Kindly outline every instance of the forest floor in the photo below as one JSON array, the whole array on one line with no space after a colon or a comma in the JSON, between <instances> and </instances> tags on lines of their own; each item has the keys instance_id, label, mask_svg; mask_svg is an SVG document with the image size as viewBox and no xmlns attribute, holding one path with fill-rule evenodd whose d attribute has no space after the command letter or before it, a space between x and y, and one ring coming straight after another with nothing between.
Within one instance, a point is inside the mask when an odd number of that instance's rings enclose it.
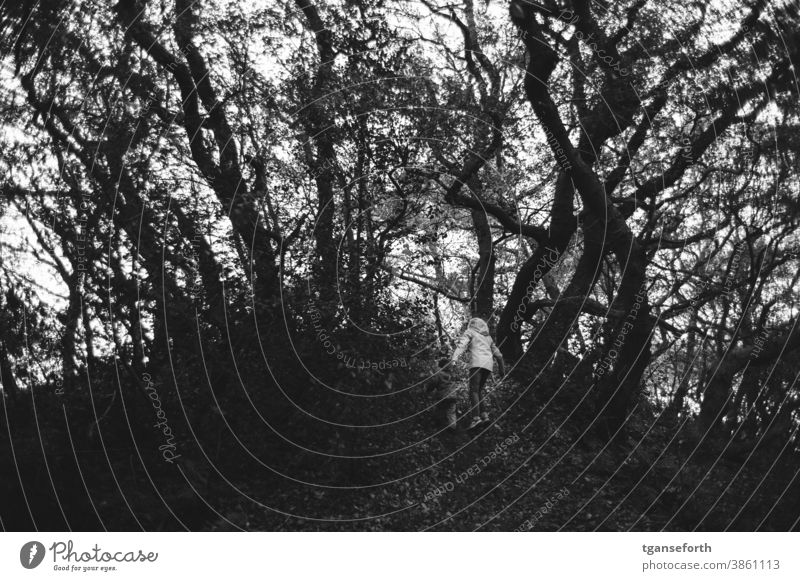
<instances>
[{"instance_id":1,"label":"forest floor","mask_svg":"<svg viewBox=\"0 0 800 581\"><path fill-rule=\"evenodd\" d=\"M14 434L14 456L2 460L12 476L1 481L3 503L0 507L0 522L6 530L99 530L458 531L797 530L800 511L800 459L784 445L773 441L762 447L732 438L722 442L703 442L691 416L681 419L654 408L644 396L631 412L624 437L610 444L580 428L573 404L519 398L524 386L507 380L490 395L490 424L468 431L437 433L430 413L413 414L409 420L383 430L355 431L345 438L340 428L318 434L306 454L293 445L270 449L264 424L258 419L237 425L233 443L228 425L206 420L195 434L207 440L193 451L187 441L180 446L181 459L173 464L162 461L150 425L113 432L98 443L96 430L77 431L74 425L91 425L91 409L85 409L86 419L75 416L59 436L54 425L45 434L34 419L15 420L7 433ZM36 406L37 417L59 418L61 404L41 398ZM109 418L106 430L123 426L124 419ZM413 409L425 403L410 396L404 401ZM326 443L333 453L319 453ZM20 419L30 415L16 408ZM215 429L227 439L217 439Z\"/></svg>"},{"instance_id":2,"label":"forest floor","mask_svg":"<svg viewBox=\"0 0 800 581\"><path fill-rule=\"evenodd\" d=\"M466 432L432 434L432 427L422 422L398 436L397 446L411 445L412 453L387 462L401 464L399 479L388 477L381 485L335 489L300 486L271 495L265 504L238 503L222 518L205 525L210 529L303 530L507 531L512 530L552 531L699 530L784 530L791 529L800 491L796 477L797 457L784 454L728 454L732 450L700 445L692 426L643 407L631 416L626 437L612 445L594 441L569 425L569 411L540 403L520 414L493 409L494 423ZM517 393L522 387L510 381L503 386L506 395ZM254 497L265 496L252 483L242 484ZM795 470L778 467L779 459L788 460ZM508 398L496 392L494 402Z\"/></svg>"}]
</instances>

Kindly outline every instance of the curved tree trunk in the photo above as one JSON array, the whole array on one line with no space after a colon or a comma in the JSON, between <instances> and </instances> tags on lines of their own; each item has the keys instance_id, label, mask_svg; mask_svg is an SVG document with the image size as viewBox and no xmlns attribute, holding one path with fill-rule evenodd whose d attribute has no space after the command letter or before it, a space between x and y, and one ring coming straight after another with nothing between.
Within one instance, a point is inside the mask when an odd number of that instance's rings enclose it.
<instances>
[{"instance_id":1,"label":"curved tree trunk","mask_svg":"<svg viewBox=\"0 0 800 581\"><path fill-rule=\"evenodd\" d=\"M517 274L501 315L497 328L498 345L502 351L505 358L510 362L519 360L523 354L523 347L521 343L521 323L532 315L528 311L528 305L539 282L560 260L567 248L577 228L577 222L574 215L574 189L566 172L561 171L558 176L554 200L551 207L549 235L546 243L539 243L531 257L527 259Z\"/></svg>"},{"instance_id":2,"label":"curved tree trunk","mask_svg":"<svg viewBox=\"0 0 800 581\"><path fill-rule=\"evenodd\" d=\"M491 229L485 212L473 208L471 215L477 238L479 251L479 259L477 267L475 291L470 304L470 309L473 315L480 317L488 321L492 316L494 309L495 259Z\"/></svg>"},{"instance_id":3,"label":"curved tree trunk","mask_svg":"<svg viewBox=\"0 0 800 581\"><path fill-rule=\"evenodd\" d=\"M554 358L558 350L569 337L587 298L595 284L600 271L600 265L604 253L602 239L602 224L589 214L584 219L584 240L583 249L570 282L557 299L545 324L536 334L525 354L520 361L519 369L521 373L530 376L542 369ZM558 385L552 379L560 379L564 371L565 358L557 358L549 378L538 386L536 392L548 397Z\"/></svg>"}]
</instances>

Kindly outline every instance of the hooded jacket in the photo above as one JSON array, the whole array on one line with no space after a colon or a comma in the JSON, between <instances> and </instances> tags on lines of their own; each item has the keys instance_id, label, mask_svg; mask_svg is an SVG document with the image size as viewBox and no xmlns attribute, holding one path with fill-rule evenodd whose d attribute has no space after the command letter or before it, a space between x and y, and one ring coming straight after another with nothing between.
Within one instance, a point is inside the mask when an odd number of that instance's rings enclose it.
<instances>
[{"instance_id":1,"label":"hooded jacket","mask_svg":"<svg viewBox=\"0 0 800 581\"><path fill-rule=\"evenodd\" d=\"M493 369L493 357L502 358L501 353L490 336L488 326L485 321L479 318L472 318L469 322L467 329L458 341L456 349L451 358L454 362L458 360L465 351L468 351L470 368L477 367L487 369L490 371Z\"/></svg>"}]
</instances>

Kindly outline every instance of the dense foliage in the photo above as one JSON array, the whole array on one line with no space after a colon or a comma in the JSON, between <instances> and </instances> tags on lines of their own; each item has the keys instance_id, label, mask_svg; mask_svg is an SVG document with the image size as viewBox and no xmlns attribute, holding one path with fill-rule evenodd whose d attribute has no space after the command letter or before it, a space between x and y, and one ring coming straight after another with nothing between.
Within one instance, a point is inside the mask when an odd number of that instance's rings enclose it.
<instances>
[{"instance_id":1,"label":"dense foliage","mask_svg":"<svg viewBox=\"0 0 800 581\"><path fill-rule=\"evenodd\" d=\"M800 278L798 92L800 25L796 3L777 0L657 2L358 0L247 2L236 0L24 0L0 5L3 76L0 152L0 378L2 386L0 524L5 529L547 529L796 529L800 518L798 282ZM439 434L424 383L471 315L488 318L511 373L489 389L494 425L470 434Z\"/></svg>"}]
</instances>

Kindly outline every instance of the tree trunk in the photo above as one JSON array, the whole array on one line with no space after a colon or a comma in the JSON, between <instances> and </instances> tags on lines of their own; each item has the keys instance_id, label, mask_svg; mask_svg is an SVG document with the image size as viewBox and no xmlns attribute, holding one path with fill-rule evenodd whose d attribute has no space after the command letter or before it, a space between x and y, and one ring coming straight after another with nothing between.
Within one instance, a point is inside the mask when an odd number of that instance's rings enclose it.
<instances>
[{"instance_id":1,"label":"tree trunk","mask_svg":"<svg viewBox=\"0 0 800 581\"><path fill-rule=\"evenodd\" d=\"M597 385L598 400L597 404L600 410L599 426L605 437L618 436L626 418L628 406L639 390L642 377L651 357L652 332L656 321L650 317L650 307L647 292L646 268L647 258L645 252L633 236L609 241L608 246L614 253L618 264L624 269L618 292L611 305L612 312L623 313L622 318L609 318L604 326L603 356L600 369L606 369Z\"/></svg>"},{"instance_id":2,"label":"tree trunk","mask_svg":"<svg viewBox=\"0 0 800 581\"><path fill-rule=\"evenodd\" d=\"M328 323L336 310L337 292L337 246L334 240L335 217L336 213L335 186L338 164L332 133L336 128L331 116L332 106L323 102L334 95L330 89L335 55L331 30L325 25L315 4L310 0L295 0L296 5L302 12L315 38L319 62L308 99L304 105L301 119L309 141L304 144L308 164L313 173L317 191L317 213L314 229L317 258L315 265L315 275L320 302L319 309ZM312 153L312 141L316 151Z\"/></svg>"},{"instance_id":3,"label":"tree trunk","mask_svg":"<svg viewBox=\"0 0 800 581\"><path fill-rule=\"evenodd\" d=\"M521 361L518 367L524 375L531 376L544 368L556 355L558 349L564 345L577 321L586 297L591 293L600 271L600 263L603 257L602 224L588 214L583 223L584 235L583 249L570 282L558 298L543 328L539 329ZM536 392L545 397L551 395L557 386L556 384L563 374L566 358L557 358L551 373L537 388Z\"/></svg>"},{"instance_id":4,"label":"tree trunk","mask_svg":"<svg viewBox=\"0 0 800 581\"><path fill-rule=\"evenodd\" d=\"M682 412L686 396L688 392L691 380L697 348L697 334L695 330L698 321L699 315L697 308L693 308L689 326L690 330L684 355L686 360L680 375L680 382L669 404L668 411L671 415L676 416Z\"/></svg>"},{"instance_id":5,"label":"tree trunk","mask_svg":"<svg viewBox=\"0 0 800 581\"><path fill-rule=\"evenodd\" d=\"M19 389L13 370L10 359L4 346L0 340L0 382L3 388L8 394L12 402L15 401L18 395Z\"/></svg>"},{"instance_id":6,"label":"tree trunk","mask_svg":"<svg viewBox=\"0 0 800 581\"><path fill-rule=\"evenodd\" d=\"M495 259L491 229L485 212L473 208L471 213L473 223L477 237L479 252L479 258L476 278L477 282L470 304L471 313L488 321L493 314L494 308Z\"/></svg>"},{"instance_id":7,"label":"tree trunk","mask_svg":"<svg viewBox=\"0 0 800 581\"><path fill-rule=\"evenodd\" d=\"M557 180L555 197L551 207L549 236L546 244L539 244L531 257L527 259L518 272L498 323L497 330L498 345L509 362L518 361L523 354L523 347L521 343L521 324L526 318L526 313L536 287L541 279L558 263L566 250L577 228L577 221L574 215L574 190L568 176L562 170Z\"/></svg>"}]
</instances>

